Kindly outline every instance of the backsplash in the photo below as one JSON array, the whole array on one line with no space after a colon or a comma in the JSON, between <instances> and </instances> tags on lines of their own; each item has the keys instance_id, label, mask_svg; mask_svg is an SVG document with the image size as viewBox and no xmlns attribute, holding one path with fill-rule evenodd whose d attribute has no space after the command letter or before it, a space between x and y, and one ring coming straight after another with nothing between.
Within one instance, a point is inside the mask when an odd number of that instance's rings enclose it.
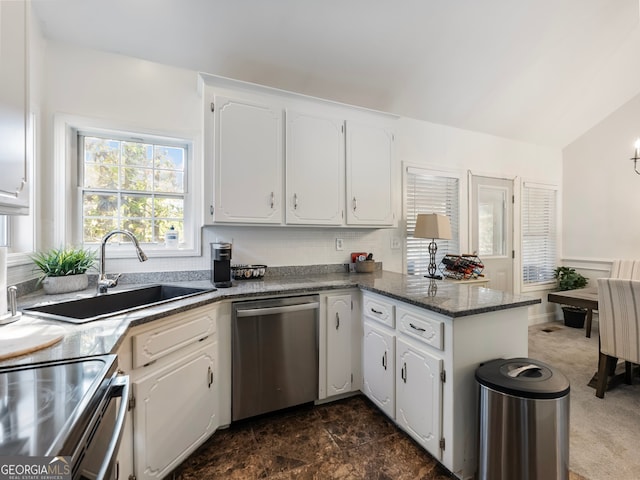
<instances>
[{"instance_id":1,"label":"backsplash","mask_svg":"<svg viewBox=\"0 0 640 480\"><path fill-rule=\"evenodd\" d=\"M211 281L211 269L207 270L177 271L147 272L133 272L122 274L117 284L124 285L183 282L190 281ZM315 265L280 266L268 267L264 278L291 277L297 277L309 275L344 273L349 273L349 264L319 264ZM16 283L18 297L32 293L41 288L36 279ZM96 287L97 274L88 274L90 288ZM383 267L382 262L376 262L374 271L381 271ZM260 280L246 280L248 282ZM238 280L243 283L245 280Z\"/></svg>"}]
</instances>

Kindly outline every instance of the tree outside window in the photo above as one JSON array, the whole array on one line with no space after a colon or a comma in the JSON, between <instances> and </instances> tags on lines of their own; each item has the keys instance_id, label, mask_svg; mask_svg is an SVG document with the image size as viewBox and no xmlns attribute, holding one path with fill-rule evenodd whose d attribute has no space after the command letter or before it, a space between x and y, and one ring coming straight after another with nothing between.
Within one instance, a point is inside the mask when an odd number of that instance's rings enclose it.
<instances>
[{"instance_id":1,"label":"tree outside window","mask_svg":"<svg viewBox=\"0 0 640 480\"><path fill-rule=\"evenodd\" d=\"M143 243L164 243L164 233L172 227L184 233L184 216L187 148L183 145L166 145L150 142L81 135L79 141L82 160L82 222L83 244L99 243L105 234L114 229L125 229L130 231Z\"/></svg>"}]
</instances>

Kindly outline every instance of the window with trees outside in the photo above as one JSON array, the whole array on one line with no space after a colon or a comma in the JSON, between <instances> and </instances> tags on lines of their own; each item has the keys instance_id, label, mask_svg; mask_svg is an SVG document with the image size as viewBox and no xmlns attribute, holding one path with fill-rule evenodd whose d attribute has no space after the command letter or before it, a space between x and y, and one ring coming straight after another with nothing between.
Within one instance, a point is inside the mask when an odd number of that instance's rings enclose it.
<instances>
[{"instance_id":1,"label":"window with trees outside","mask_svg":"<svg viewBox=\"0 0 640 480\"><path fill-rule=\"evenodd\" d=\"M98 244L104 235L114 229L125 229L131 231L141 243L163 245L166 231L172 227L179 232L181 243L185 227L185 206L188 154L187 145L168 142L148 141L139 138L131 139L83 134L79 134L78 150L80 159L79 181L81 189L81 224L83 244Z\"/></svg>"}]
</instances>

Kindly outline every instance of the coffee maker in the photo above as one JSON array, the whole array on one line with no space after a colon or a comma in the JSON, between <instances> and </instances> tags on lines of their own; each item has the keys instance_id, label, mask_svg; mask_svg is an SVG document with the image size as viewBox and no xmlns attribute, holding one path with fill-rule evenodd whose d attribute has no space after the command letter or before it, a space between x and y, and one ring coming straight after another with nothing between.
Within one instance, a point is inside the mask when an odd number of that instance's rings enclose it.
<instances>
[{"instance_id":1,"label":"coffee maker","mask_svg":"<svg viewBox=\"0 0 640 480\"><path fill-rule=\"evenodd\" d=\"M231 265L232 243L211 243L212 273L212 282L215 287L223 288L232 287L231 274Z\"/></svg>"}]
</instances>

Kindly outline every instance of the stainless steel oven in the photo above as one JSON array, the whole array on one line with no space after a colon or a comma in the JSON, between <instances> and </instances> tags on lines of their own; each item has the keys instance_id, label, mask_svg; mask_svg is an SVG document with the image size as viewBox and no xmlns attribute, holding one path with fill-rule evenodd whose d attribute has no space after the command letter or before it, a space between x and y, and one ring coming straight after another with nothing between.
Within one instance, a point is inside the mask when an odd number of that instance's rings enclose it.
<instances>
[{"instance_id":1,"label":"stainless steel oven","mask_svg":"<svg viewBox=\"0 0 640 480\"><path fill-rule=\"evenodd\" d=\"M127 376L118 375L116 355L97 356L0 368L0 455L23 457L67 457L70 461L71 479L76 480L91 480L118 479L116 456L124 425L129 387L129 380Z\"/></svg>"}]
</instances>

